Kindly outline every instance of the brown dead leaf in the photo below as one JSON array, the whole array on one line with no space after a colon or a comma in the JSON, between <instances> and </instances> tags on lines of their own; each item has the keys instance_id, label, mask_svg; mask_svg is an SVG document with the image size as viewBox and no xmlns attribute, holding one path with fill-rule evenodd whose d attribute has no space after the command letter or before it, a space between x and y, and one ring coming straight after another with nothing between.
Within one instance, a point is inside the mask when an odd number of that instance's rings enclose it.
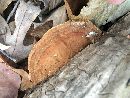
<instances>
[{"instance_id":1,"label":"brown dead leaf","mask_svg":"<svg viewBox=\"0 0 130 98\"><path fill-rule=\"evenodd\" d=\"M35 28L33 27L35 26L30 26L32 27L28 30L28 34L34 37L39 40L40 39L41 39L44 34L51 28L53 27L53 21L51 20L52 21L48 21L44 24L42 24L38 26Z\"/></svg>"},{"instance_id":2,"label":"brown dead leaf","mask_svg":"<svg viewBox=\"0 0 130 98\"><path fill-rule=\"evenodd\" d=\"M22 0L21 2L20 0L20 4L16 12L15 19L15 23L16 27L14 32L12 36L11 33L7 33L6 36L5 43L10 45L11 46L10 48L6 50L6 52L18 61L22 59L27 57L28 54L31 49L32 45L26 46L23 45L23 41L27 32L29 29L32 23L39 14L41 10L36 6L35 6L31 3L30 2L26 3Z\"/></svg>"},{"instance_id":3,"label":"brown dead leaf","mask_svg":"<svg viewBox=\"0 0 130 98\"><path fill-rule=\"evenodd\" d=\"M13 0L0 0L0 14L4 13L3 12Z\"/></svg>"},{"instance_id":4,"label":"brown dead leaf","mask_svg":"<svg viewBox=\"0 0 130 98\"><path fill-rule=\"evenodd\" d=\"M21 80L20 76L16 73L12 71L12 70L0 57L0 98L17 98L18 94L18 89L20 88Z\"/></svg>"},{"instance_id":5,"label":"brown dead leaf","mask_svg":"<svg viewBox=\"0 0 130 98\"><path fill-rule=\"evenodd\" d=\"M67 20L67 16L65 6L62 6L60 7L53 12L50 16L51 17L46 18L48 19L44 21L46 22L52 20L53 20L53 26L56 26L63 23Z\"/></svg>"},{"instance_id":6,"label":"brown dead leaf","mask_svg":"<svg viewBox=\"0 0 130 98\"><path fill-rule=\"evenodd\" d=\"M45 20L41 23L33 23L34 27L31 27L29 31L28 32L32 37L33 35L36 39L40 40L38 39L42 38L43 34L48 31L51 27L56 26L63 23L67 20L66 10L64 6L62 6L52 12L50 16L49 14L49 17L47 19L43 19Z\"/></svg>"}]
</instances>

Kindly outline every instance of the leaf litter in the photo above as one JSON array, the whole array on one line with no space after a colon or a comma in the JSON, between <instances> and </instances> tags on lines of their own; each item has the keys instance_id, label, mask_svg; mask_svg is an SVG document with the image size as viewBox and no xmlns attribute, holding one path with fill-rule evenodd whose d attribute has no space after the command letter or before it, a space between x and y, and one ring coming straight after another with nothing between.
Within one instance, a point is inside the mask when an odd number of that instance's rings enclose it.
<instances>
[{"instance_id":1,"label":"leaf litter","mask_svg":"<svg viewBox=\"0 0 130 98\"><path fill-rule=\"evenodd\" d=\"M6 75L2 76L0 74L0 78L4 77L8 81L2 80L0 81L6 81L3 84L0 82L0 88L2 85L6 85L6 88L1 91L0 90L0 94L3 93L3 98L9 96L8 98L10 97L13 98L18 96L18 90L22 81L23 81L21 77L20 79L20 74L14 75L12 77L11 73L14 73L15 67L14 69L10 62L13 62L16 68L17 63L27 58L29 53L36 41L35 35L37 35L36 33L43 31L45 32L41 34L40 35L39 40L43 35L44 33L52 27L65 22L67 19L66 11L65 6L62 6L57 9L54 9L58 6L62 3L63 3L63 0L39 0L44 3L42 3L40 3L41 5L37 6L32 2L29 2L32 0L27 0L28 2L23 1L25 0L1 0L0 3L0 14L1 12L0 19L0 51L0 61L1 70L4 70L0 73ZM30 44L25 46L24 41L27 43L32 40L28 38L25 37L28 36L28 35L33 37L33 43ZM5 9L6 11L11 3L13 6L12 10L8 11L6 15L9 15L5 17ZM30 34L30 33L27 32L31 29L31 24L35 26L32 29L34 32ZM11 82L11 84L13 83L14 85L10 86L10 78L14 80L17 78L18 81L15 81ZM7 88L12 88L7 91L10 93L5 93L4 90L7 90ZM40 23L36 23L37 20L35 19L39 18L40 19ZM26 74L26 72L22 70L21 72ZM10 75L10 77L11 78L7 77L6 76ZM43 7L42 8L42 4L45 6ZM39 29L40 25L42 27ZM15 89L13 92L12 89ZM4 53L4 57L2 53ZM15 84L18 86L14 86Z\"/></svg>"}]
</instances>

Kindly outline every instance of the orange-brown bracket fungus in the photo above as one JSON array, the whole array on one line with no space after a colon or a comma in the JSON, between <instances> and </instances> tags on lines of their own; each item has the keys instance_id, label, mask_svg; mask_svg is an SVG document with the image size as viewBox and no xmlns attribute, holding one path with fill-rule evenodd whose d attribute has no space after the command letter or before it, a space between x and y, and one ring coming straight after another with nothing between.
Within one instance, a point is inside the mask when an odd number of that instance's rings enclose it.
<instances>
[{"instance_id":1,"label":"orange-brown bracket fungus","mask_svg":"<svg viewBox=\"0 0 130 98\"><path fill-rule=\"evenodd\" d=\"M60 68L68 62L71 57L72 57L82 49L91 43L93 39L95 40L99 38L101 34L101 31L94 25L89 21L87 22L67 22L65 23L52 28L53 29L48 30L43 36L34 46L29 55L28 62L29 77L34 86L35 85L41 81L46 79L51 76L55 74L59 69ZM88 34L91 32L96 32L94 36L88 37Z\"/></svg>"}]
</instances>

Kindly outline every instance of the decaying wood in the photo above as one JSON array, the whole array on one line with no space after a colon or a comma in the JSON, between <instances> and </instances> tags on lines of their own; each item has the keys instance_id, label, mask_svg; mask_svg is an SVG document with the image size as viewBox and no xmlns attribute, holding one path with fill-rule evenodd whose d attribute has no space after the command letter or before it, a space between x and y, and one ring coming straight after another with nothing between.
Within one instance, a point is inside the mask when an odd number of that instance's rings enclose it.
<instances>
[{"instance_id":1,"label":"decaying wood","mask_svg":"<svg viewBox=\"0 0 130 98\"><path fill-rule=\"evenodd\" d=\"M99 42L99 43L94 44L87 47L81 52L74 57L68 64L61 69L59 73L58 73L47 81L47 82L43 83L36 88L31 93L27 94L24 98L130 98L130 87L126 85L128 80L130 77L130 50L129 43L130 45L130 40L127 39L125 34L124 33L129 31L130 25L130 21L127 21L130 19L130 15L124 18L119 22L112 27L109 31Z\"/></svg>"},{"instance_id":2,"label":"decaying wood","mask_svg":"<svg viewBox=\"0 0 130 98\"><path fill-rule=\"evenodd\" d=\"M130 0L125 0L122 4L116 5L109 3L108 0L89 0L89 3L88 0L84 1L86 2L86 6L82 6L80 13L79 15L78 13L78 16L79 20L85 17L86 17L92 21L98 26L104 25L105 24L111 21L113 21L123 15L129 11L130 11ZM70 3L74 1L72 0L64 0L65 2L66 7L68 15L71 20L73 14L74 16L76 11L77 10L73 7L73 3ZM76 4L77 4L78 7L79 3L76 3L77 2L81 0L75 0L75 3Z\"/></svg>"}]
</instances>

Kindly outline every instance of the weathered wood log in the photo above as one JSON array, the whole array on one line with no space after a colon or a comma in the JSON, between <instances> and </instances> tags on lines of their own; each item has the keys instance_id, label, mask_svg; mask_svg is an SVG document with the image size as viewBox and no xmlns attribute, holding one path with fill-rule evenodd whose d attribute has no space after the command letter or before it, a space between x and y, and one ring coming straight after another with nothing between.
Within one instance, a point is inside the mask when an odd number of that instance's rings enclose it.
<instances>
[{"instance_id":1,"label":"weathered wood log","mask_svg":"<svg viewBox=\"0 0 130 98\"><path fill-rule=\"evenodd\" d=\"M79 13L78 16L79 19L86 18L86 17L92 21L98 26L104 25L105 24L111 21L113 21L123 15L129 11L130 11L130 0L125 0L123 3L116 5L109 2L107 2L111 0L83 0L85 6L84 7L82 3L80 3L80 0L75 0L75 2L72 1L74 0L64 0L65 2L66 7L69 18L73 20L73 19L72 15L76 15L77 17L77 13ZM77 12L77 7L78 9L80 12Z\"/></svg>"},{"instance_id":2,"label":"weathered wood log","mask_svg":"<svg viewBox=\"0 0 130 98\"><path fill-rule=\"evenodd\" d=\"M68 64L61 69L61 71L44 83L42 83L25 96L24 98L130 98L130 88L127 84L128 80L130 77L130 50L129 43L130 45L130 40L126 39L125 34L125 32L129 32L130 28L130 18L130 14L121 20L111 28L107 34L98 42L100 43L93 44L87 47L81 52L74 57Z\"/></svg>"}]
</instances>

